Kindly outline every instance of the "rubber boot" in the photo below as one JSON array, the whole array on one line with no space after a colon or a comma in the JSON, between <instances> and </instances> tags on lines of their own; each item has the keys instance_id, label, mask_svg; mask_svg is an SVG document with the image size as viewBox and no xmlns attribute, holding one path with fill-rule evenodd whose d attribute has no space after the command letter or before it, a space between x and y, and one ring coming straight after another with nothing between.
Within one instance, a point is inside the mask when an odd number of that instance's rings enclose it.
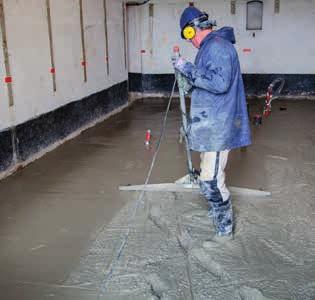
<instances>
[{"instance_id":1,"label":"rubber boot","mask_svg":"<svg viewBox=\"0 0 315 300\"><path fill-rule=\"evenodd\" d=\"M232 235L233 229L233 212L232 205L230 197L227 201L223 201L222 196L217 186L217 180L210 181L200 181L200 185L201 191L204 196L209 203L210 208L211 206L211 211L213 218L214 225L216 230L216 236L227 236Z\"/></svg>"},{"instance_id":2,"label":"rubber boot","mask_svg":"<svg viewBox=\"0 0 315 300\"><path fill-rule=\"evenodd\" d=\"M208 217L212 219L213 217L213 213L212 202L210 200L211 196L210 189L210 182L208 181L203 181L199 180L199 184L201 192L205 199L207 200L208 204Z\"/></svg>"}]
</instances>

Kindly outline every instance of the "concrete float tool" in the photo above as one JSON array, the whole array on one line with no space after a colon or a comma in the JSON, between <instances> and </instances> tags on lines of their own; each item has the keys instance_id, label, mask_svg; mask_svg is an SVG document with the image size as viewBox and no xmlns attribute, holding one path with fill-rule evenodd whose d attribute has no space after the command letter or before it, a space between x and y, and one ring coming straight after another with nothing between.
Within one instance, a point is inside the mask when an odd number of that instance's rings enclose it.
<instances>
[{"instance_id":1,"label":"concrete float tool","mask_svg":"<svg viewBox=\"0 0 315 300\"><path fill-rule=\"evenodd\" d=\"M193 168L191 154L188 141L188 122L186 106L185 95L189 89L189 84L182 74L181 74L175 70L175 79L176 77L179 92L180 102L180 107L182 118L182 125L180 132L181 137L185 142L186 155L188 174L172 183L148 184L147 181L142 185L133 185L119 186L119 191L136 191L159 192L200 192L198 181L199 173ZM243 188L239 187L231 187L230 185L229 189L232 194L236 195L247 196L270 197L271 193L267 191L263 191L259 190ZM177 58L180 56L179 48L174 46L174 57ZM151 165L150 174L154 164L154 160ZM159 151L159 145L156 150ZM172 94L170 99L171 101Z\"/></svg>"}]
</instances>

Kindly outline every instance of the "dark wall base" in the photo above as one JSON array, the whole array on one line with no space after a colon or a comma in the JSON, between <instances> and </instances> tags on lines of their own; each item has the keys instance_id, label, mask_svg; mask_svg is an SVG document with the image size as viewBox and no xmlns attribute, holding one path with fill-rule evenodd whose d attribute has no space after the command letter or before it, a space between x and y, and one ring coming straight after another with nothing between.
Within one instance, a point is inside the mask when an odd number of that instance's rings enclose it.
<instances>
[{"instance_id":1,"label":"dark wall base","mask_svg":"<svg viewBox=\"0 0 315 300\"><path fill-rule=\"evenodd\" d=\"M19 125L15 129L16 139L15 137L17 163L25 161L35 154L60 140L64 139L70 134L79 129L98 119L117 108L127 103L128 99L128 88L127 81L126 81L113 86L106 90L99 92L81 100L70 103L53 111L40 116L34 119ZM12 163L13 156L12 137L11 131L4 131L0 133L0 172L8 169Z\"/></svg>"},{"instance_id":2,"label":"dark wall base","mask_svg":"<svg viewBox=\"0 0 315 300\"><path fill-rule=\"evenodd\" d=\"M0 133L0 172L5 170L12 164L13 156L13 148L12 144L11 131L9 130L1 132Z\"/></svg>"},{"instance_id":3,"label":"dark wall base","mask_svg":"<svg viewBox=\"0 0 315 300\"><path fill-rule=\"evenodd\" d=\"M134 92L170 92L172 89L175 77L174 74L145 74L133 73L129 73L129 91Z\"/></svg>"},{"instance_id":4,"label":"dark wall base","mask_svg":"<svg viewBox=\"0 0 315 300\"><path fill-rule=\"evenodd\" d=\"M285 84L284 88L282 92L283 95L315 95L315 74L243 74L243 78L246 91L247 94L253 94L257 95L261 94L265 94L270 83L275 79L280 77L285 79Z\"/></svg>"},{"instance_id":5,"label":"dark wall base","mask_svg":"<svg viewBox=\"0 0 315 300\"><path fill-rule=\"evenodd\" d=\"M284 95L315 95L315 74L243 74L243 77L246 93L257 95L265 94L270 83L275 79L281 77L285 79L286 83L283 92ZM129 73L129 91L134 92L170 92L174 81L174 74L149 74Z\"/></svg>"}]
</instances>

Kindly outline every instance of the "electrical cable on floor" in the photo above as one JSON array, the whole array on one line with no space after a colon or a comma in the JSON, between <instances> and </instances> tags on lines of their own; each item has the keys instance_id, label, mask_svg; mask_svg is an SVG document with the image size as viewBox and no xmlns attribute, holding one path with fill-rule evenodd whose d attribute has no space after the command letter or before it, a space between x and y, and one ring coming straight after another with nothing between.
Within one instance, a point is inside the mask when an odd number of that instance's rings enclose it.
<instances>
[{"instance_id":1,"label":"electrical cable on floor","mask_svg":"<svg viewBox=\"0 0 315 300\"><path fill-rule=\"evenodd\" d=\"M177 80L175 78L171 94L169 98L168 103L162 123L162 127L160 135L157 144L156 149L153 156L150 167L145 180L144 186L146 186L149 182L161 145L165 134L168 115L174 94ZM130 233L130 225L126 231L121 244L117 253L113 259L110 265L108 272L105 279L101 283L100 292L98 295L98 299L103 296L106 291L107 285L109 281L112 277L116 266L122 254L128 240ZM142 202L144 194L145 194L145 190L142 190L138 198L135 203L135 207L131 216L131 221L133 221L135 217L140 204Z\"/></svg>"}]
</instances>

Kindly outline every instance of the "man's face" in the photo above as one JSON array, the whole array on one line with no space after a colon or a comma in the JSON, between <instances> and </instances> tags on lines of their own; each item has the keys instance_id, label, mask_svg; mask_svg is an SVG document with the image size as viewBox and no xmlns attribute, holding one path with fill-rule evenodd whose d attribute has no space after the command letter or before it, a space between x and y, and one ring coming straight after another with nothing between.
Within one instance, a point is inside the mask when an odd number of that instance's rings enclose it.
<instances>
[{"instance_id":1,"label":"man's face","mask_svg":"<svg viewBox=\"0 0 315 300\"><path fill-rule=\"evenodd\" d=\"M208 29L204 30L201 30L197 29L196 32L196 34L194 38L190 40L194 47L198 49L199 49L201 44L203 40L212 30Z\"/></svg>"},{"instance_id":2,"label":"man's face","mask_svg":"<svg viewBox=\"0 0 315 300\"><path fill-rule=\"evenodd\" d=\"M200 45L203 39L203 31L202 31L198 29L196 29L196 32L194 38L190 40L194 47L198 49L200 48Z\"/></svg>"},{"instance_id":3,"label":"man's face","mask_svg":"<svg viewBox=\"0 0 315 300\"><path fill-rule=\"evenodd\" d=\"M199 39L197 38L198 34L198 32L192 40L191 39L191 43L192 43L194 47L199 49L200 45Z\"/></svg>"}]
</instances>

